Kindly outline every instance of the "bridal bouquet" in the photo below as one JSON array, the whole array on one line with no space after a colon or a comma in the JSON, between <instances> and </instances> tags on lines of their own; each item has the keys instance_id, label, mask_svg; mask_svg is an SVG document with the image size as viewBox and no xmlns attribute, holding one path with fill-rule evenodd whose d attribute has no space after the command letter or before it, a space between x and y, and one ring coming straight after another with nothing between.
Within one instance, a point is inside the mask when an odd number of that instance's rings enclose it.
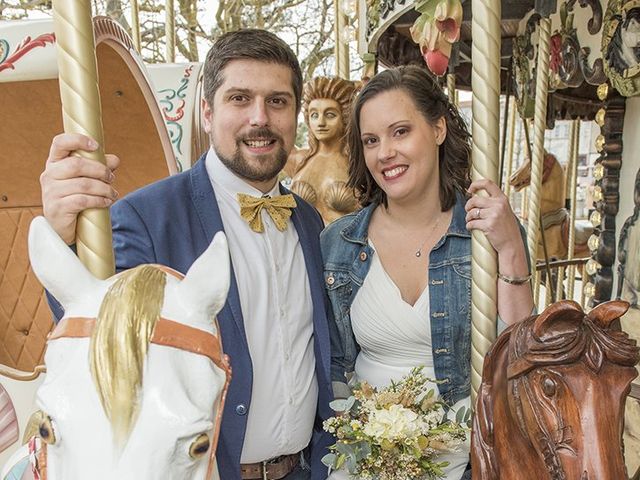
<instances>
[{"instance_id":1,"label":"bridal bouquet","mask_svg":"<svg viewBox=\"0 0 640 480\"><path fill-rule=\"evenodd\" d=\"M398 382L378 391L365 382L361 383L350 398L332 402L330 407L340 414L324 421L324 429L336 436L337 442L330 447L331 452L322 459L323 463L332 469L346 468L349 473L361 479L392 480L422 479L427 480L442 478L448 462L438 460L437 456L444 452L454 451L466 438L471 411L464 408L457 411L455 422L447 418L444 403L436 398L434 390L426 387L428 379L422 372L422 367L417 367Z\"/></svg>"}]
</instances>

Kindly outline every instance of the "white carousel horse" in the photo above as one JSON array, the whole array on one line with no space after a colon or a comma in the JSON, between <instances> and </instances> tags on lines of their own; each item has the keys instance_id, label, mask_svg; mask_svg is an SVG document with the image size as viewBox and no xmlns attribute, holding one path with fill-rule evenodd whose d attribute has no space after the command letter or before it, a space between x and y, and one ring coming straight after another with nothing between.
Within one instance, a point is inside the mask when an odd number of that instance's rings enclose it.
<instances>
[{"instance_id":1,"label":"white carousel horse","mask_svg":"<svg viewBox=\"0 0 640 480\"><path fill-rule=\"evenodd\" d=\"M40 477L50 480L111 479L209 479L214 472L215 450L226 389L230 376L228 361L222 353L215 316L225 303L230 280L230 266L226 238L218 233L209 247L196 261L185 276L158 265L143 265L101 281L92 276L41 216L32 222L29 234L29 249L32 268L42 283L62 304L66 313L49 338L45 359L47 374L37 393L37 404L43 413L38 440L29 442L32 464L37 462ZM18 462L25 454L19 451L11 459ZM2 475L4 480L10 468L11 460Z\"/></svg>"}]
</instances>

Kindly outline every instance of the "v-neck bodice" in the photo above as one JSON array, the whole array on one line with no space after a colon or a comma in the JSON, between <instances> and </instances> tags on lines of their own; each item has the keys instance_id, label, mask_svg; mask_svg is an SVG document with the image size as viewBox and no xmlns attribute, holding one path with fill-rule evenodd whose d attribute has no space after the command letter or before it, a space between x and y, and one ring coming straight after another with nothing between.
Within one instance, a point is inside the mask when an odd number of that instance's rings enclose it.
<instances>
[{"instance_id":1,"label":"v-neck bodice","mask_svg":"<svg viewBox=\"0 0 640 480\"><path fill-rule=\"evenodd\" d=\"M424 365L427 376L434 378L430 323L429 318L429 290L425 288L413 306L403 300L399 289L385 270L378 256L374 252L369 272L362 287L358 292L351 308L353 330L358 343L365 358L359 360L360 364L365 360L391 367L400 367L398 371L386 372L400 374L393 377L382 377L378 383L386 385L390 379L396 380L416 366Z\"/></svg>"}]
</instances>

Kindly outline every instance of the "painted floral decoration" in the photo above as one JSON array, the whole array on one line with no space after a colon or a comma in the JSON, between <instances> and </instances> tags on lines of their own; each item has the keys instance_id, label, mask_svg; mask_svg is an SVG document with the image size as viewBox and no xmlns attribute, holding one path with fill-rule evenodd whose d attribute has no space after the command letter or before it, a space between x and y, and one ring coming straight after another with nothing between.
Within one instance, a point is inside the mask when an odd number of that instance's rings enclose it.
<instances>
[{"instance_id":1,"label":"painted floral decoration","mask_svg":"<svg viewBox=\"0 0 640 480\"><path fill-rule=\"evenodd\" d=\"M559 72L562 61L562 36L560 33L553 34L550 39L550 68L553 72L557 74Z\"/></svg>"},{"instance_id":2,"label":"painted floral decoration","mask_svg":"<svg viewBox=\"0 0 640 480\"><path fill-rule=\"evenodd\" d=\"M461 0L418 0L415 5L415 9L421 14L410 29L413 40L420 45L421 52L430 71L436 75L443 76L446 72L453 43L459 39L463 12Z\"/></svg>"}]
</instances>

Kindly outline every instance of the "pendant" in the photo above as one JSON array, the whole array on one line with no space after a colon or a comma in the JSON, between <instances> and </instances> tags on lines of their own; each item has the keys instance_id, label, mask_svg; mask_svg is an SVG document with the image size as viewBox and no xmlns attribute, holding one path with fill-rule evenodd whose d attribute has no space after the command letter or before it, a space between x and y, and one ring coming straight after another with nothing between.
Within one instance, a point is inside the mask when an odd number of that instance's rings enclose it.
<instances>
[{"instance_id":1,"label":"pendant","mask_svg":"<svg viewBox=\"0 0 640 480\"><path fill-rule=\"evenodd\" d=\"M418 257L422 256L421 255L421 251L419 250L415 252L415 256Z\"/></svg>"}]
</instances>

